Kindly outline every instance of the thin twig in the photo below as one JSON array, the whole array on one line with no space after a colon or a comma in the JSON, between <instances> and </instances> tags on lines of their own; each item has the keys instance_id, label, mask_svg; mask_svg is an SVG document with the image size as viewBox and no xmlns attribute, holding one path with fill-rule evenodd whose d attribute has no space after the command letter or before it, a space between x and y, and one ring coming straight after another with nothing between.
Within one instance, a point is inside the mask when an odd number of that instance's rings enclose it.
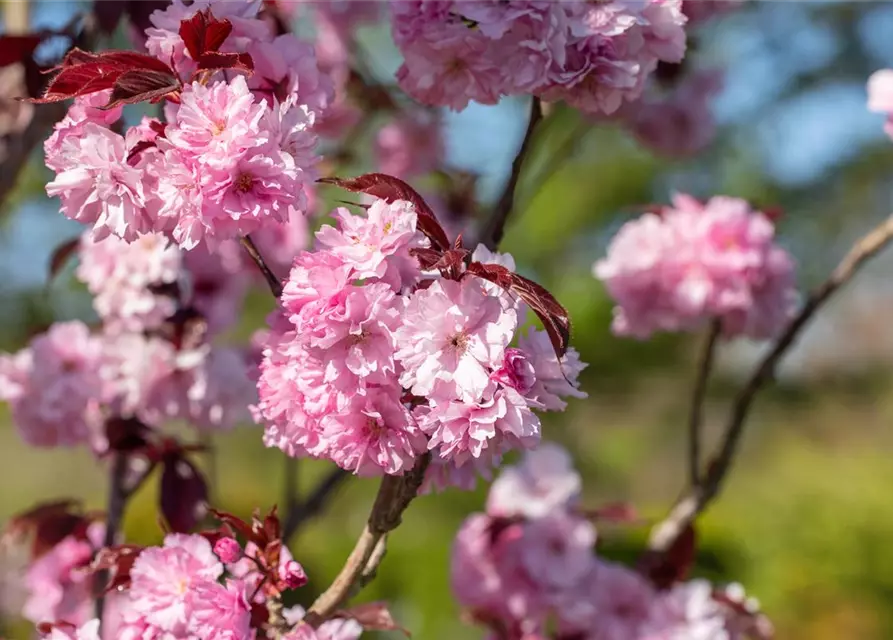
<instances>
[{"instance_id":1,"label":"thin twig","mask_svg":"<svg viewBox=\"0 0 893 640\"><path fill-rule=\"evenodd\" d=\"M715 319L710 324L699 359L697 372L692 394L689 421L688 444L689 480L691 487L696 487L700 481L700 467L702 432L702 416L708 380L713 366L716 347L721 329L721 322Z\"/></svg>"},{"instance_id":2,"label":"thin twig","mask_svg":"<svg viewBox=\"0 0 893 640\"><path fill-rule=\"evenodd\" d=\"M128 468L128 457L126 453L120 452L115 452L112 459L109 482L109 490L106 519L106 527L104 536L103 547L109 547L115 544L120 529L129 492L125 489L125 481ZM104 600L101 590L95 601L95 615L102 622L103 616ZM99 575L97 584L103 589L107 581L107 571Z\"/></svg>"},{"instance_id":3,"label":"thin twig","mask_svg":"<svg viewBox=\"0 0 893 640\"><path fill-rule=\"evenodd\" d=\"M273 295L278 299L282 293L282 282L272 271L263 258L250 237L246 235L240 238L240 242L259 269L264 277Z\"/></svg>"},{"instance_id":4,"label":"thin twig","mask_svg":"<svg viewBox=\"0 0 893 640\"><path fill-rule=\"evenodd\" d=\"M286 541L290 539L303 523L319 514L326 505L331 496L350 475L349 473L340 468L336 467L317 485L307 499L296 504L294 508L287 511L283 526L282 540Z\"/></svg>"},{"instance_id":5,"label":"thin twig","mask_svg":"<svg viewBox=\"0 0 893 640\"><path fill-rule=\"evenodd\" d=\"M384 537L400 525L404 511L416 496L421 485L430 459L428 454L419 459L414 468L404 476L385 476L382 481L367 523L340 573L325 592L312 604L304 618L305 622L316 628L336 611L354 592L357 588L374 574L386 551Z\"/></svg>"},{"instance_id":6,"label":"thin twig","mask_svg":"<svg viewBox=\"0 0 893 640\"><path fill-rule=\"evenodd\" d=\"M520 147L513 161L510 176L496 205L483 231L480 241L491 250L495 250L503 237L506 222L514 207L516 190L524 160L530 148L534 132L543 117L542 106L540 99L534 96L531 103L530 114L526 131Z\"/></svg>"},{"instance_id":7,"label":"thin twig","mask_svg":"<svg viewBox=\"0 0 893 640\"><path fill-rule=\"evenodd\" d=\"M767 355L761 361L737 396L732 409L718 453L708 466L702 483L694 487L677 502L666 517L653 529L648 548L653 551L663 551L669 548L681 533L717 497L734 460L750 408L757 394L773 377L776 366L820 307L842 286L851 279L866 262L877 254L893 240L893 214L880 225L856 242L828 279L810 294L799 313L793 318Z\"/></svg>"}]
</instances>

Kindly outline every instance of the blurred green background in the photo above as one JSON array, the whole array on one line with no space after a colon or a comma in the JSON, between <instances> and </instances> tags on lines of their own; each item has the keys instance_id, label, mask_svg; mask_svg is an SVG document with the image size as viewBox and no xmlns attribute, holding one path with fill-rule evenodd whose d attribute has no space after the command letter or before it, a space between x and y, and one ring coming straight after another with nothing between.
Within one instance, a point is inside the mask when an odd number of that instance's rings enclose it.
<instances>
[{"instance_id":1,"label":"blurred green background","mask_svg":"<svg viewBox=\"0 0 893 640\"><path fill-rule=\"evenodd\" d=\"M865 111L865 81L874 69L893 66L893 3L751 2L699 31L693 62L727 68L726 87L714 106L720 129L714 143L696 159L658 159L617 128L584 122L578 115L559 109L541 131L520 185L518 206L502 248L514 254L522 272L548 286L569 309L575 326L573 344L590 364L581 381L590 399L571 403L567 413L544 417L544 436L569 446L584 477L586 505L627 499L651 519L660 517L683 487L686 413L697 339L666 336L643 344L610 335L611 303L590 273L612 233L644 203L665 202L674 189L702 197L721 192L784 209L779 235L800 263L800 282L804 290L820 281L855 238L891 211L893 143L882 134L882 118ZM702 521L697 575L742 583L775 622L779 639L893 638L893 432L891 289L893 259L879 258L815 322L782 367L776 386L759 399L724 495ZM422 640L477 638L477 632L462 625L448 589L449 543L464 517L482 507L486 488L473 493L450 492L417 499L394 535L377 580L363 592L362 599L389 599L400 622ZM0 233L0 347L16 351L33 329L55 318L89 316L89 301L66 281L44 286L51 247L78 232L41 193L48 176L37 154L4 211ZM3 411L0 415L0 463L6 488L0 495L0 519L40 500L74 494L101 508L104 471L85 451L37 451L21 444ZM487 203L497 194L524 128L525 103L509 100L495 108L474 107L446 118L450 164L480 174L479 197ZM245 515L282 498L283 460L280 452L263 449L258 426L218 436L216 492L219 507ZM351 479L324 514L301 530L290 546L312 579L301 595L306 604L335 575L365 520L377 483ZM723 345L706 412L707 429L715 443L736 389L763 346L738 343ZM155 485L146 486L127 512L126 531L134 541L156 542ZM646 528L603 527L600 540L604 555L631 559L641 547ZM385 29L368 29L361 35L372 69L385 77L397 61ZM31 9L36 24L60 24L79 4L38 1ZM249 302L241 336L262 325L270 301L260 291ZM304 491L329 468L320 462L301 462L300 485ZM5 631L12 638L24 633L18 625Z\"/></svg>"}]
</instances>

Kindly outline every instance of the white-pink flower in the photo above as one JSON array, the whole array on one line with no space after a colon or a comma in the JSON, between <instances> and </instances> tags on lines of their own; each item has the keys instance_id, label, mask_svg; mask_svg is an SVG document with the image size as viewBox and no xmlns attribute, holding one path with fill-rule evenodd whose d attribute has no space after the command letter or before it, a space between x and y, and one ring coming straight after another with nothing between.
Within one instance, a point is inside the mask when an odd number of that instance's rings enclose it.
<instances>
[{"instance_id":1,"label":"white-pink flower","mask_svg":"<svg viewBox=\"0 0 893 640\"><path fill-rule=\"evenodd\" d=\"M47 640L100 640L99 630L100 626L100 621L95 618L79 626L70 626L61 624L54 626L48 635L42 636Z\"/></svg>"},{"instance_id":2,"label":"white-pink flower","mask_svg":"<svg viewBox=\"0 0 893 640\"><path fill-rule=\"evenodd\" d=\"M884 128L885 132L893 139L893 69L882 69L872 74L869 79L867 87L868 97L868 109L873 112L883 113L887 114L887 118Z\"/></svg>"},{"instance_id":3,"label":"white-pink flower","mask_svg":"<svg viewBox=\"0 0 893 640\"><path fill-rule=\"evenodd\" d=\"M255 586L245 581L228 579L224 585L212 580L197 581L189 590L189 616L187 629L190 637L206 640L253 640L257 632L251 628L251 612L249 599Z\"/></svg>"},{"instance_id":4,"label":"white-pink flower","mask_svg":"<svg viewBox=\"0 0 893 640\"><path fill-rule=\"evenodd\" d=\"M537 449L527 452L520 464L505 468L491 486L487 501L487 512L493 516L537 518L571 506L579 496L582 486L581 477L574 468L569 454L559 445L547 442L541 444Z\"/></svg>"},{"instance_id":5,"label":"white-pink flower","mask_svg":"<svg viewBox=\"0 0 893 640\"><path fill-rule=\"evenodd\" d=\"M155 328L174 313L177 302L174 296L163 291L164 285L176 285L181 275L181 253L163 234L151 233L140 237L129 243L113 235L97 242L88 233L82 235L79 254L80 261L76 274L94 296L93 304L106 329L112 331L138 331Z\"/></svg>"},{"instance_id":6,"label":"white-pink flower","mask_svg":"<svg viewBox=\"0 0 893 640\"><path fill-rule=\"evenodd\" d=\"M715 197L703 204L688 196L676 195L672 206L657 214L649 213L624 225L610 246L608 256L594 265L594 273L602 281L617 304L613 328L617 334L645 338L658 331L688 331L697 329L714 319L721 321L723 333L728 337L743 336L759 339L768 338L778 332L793 312L797 296L794 286L793 261L787 253L775 243L774 224L765 214L754 210L743 200L727 197Z\"/></svg>"},{"instance_id":7,"label":"white-pink flower","mask_svg":"<svg viewBox=\"0 0 893 640\"><path fill-rule=\"evenodd\" d=\"M474 278L466 278L459 282L446 280L436 281L427 288L416 292L410 297L404 316L404 324L396 331L399 348L395 356L405 370L399 381L417 396L428 396L433 393L446 400L455 398L472 404L480 399L490 382L490 373L501 366L505 351L514 334L517 324L515 310L503 308L498 298L488 295Z\"/></svg>"},{"instance_id":8,"label":"white-pink flower","mask_svg":"<svg viewBox=\"0 0 893 640\"><path fill-rule=\"evenodd\" d=\"M223 566L215 555L207 539L198 535L170 534L165 537L164 547L151 547L142 551L132 567L130 595L136 609L148 623L175 634L181 634L186 631L194 608L194 601L190 594L197 584L217 580L223 572Z\"/></svg>"},{"instance_id":9,"label":"white-pink flower","mask_svg":"<svg viewBox=\"0 0 893 640\"><path fill-rule=\"evenodd\" d=\"M412 469L417 456L426 450L426 441L409 411L400 401L400 389L386 388L370 388L362 395L355 396L352 403L342 411L324 416L321 421L323 437L327 442L327 455L340 466L362 476L374 476L383 474L400 475Z\"/></svg>"},{"instance_id":10,"label":"white-pink flower","mask_svg":"<svg viewBox=\"0 0 893 640\"><path fill-rule=\"evenodd\" d=\"M101 405L108 397L109 390L101 374L104 354L102 338L91 335L87 326L77 321L53 324L49 331L33 339L27 348L15 354L0 355L0 398L11 405L13 421L26 443L40 447L71 446L88 443L100 449L103 437Z\"/></svg>"},{"instance_id":11,"label":"white-pink flower","mask_svg":"<svg viewBox=\"0 0 893 640\"><path fill-rule=\"evenodd\" d=\"M519 337L519 346L532 366L535 374L533 384L524 394L535 408L551 411L563 411L568 404L562 399L566 397L583 398L589 395L579 389L578 375L589 365L581 361L579 353L571 346L560 360L556 356L554 348L546 332L530 328L526 334Z\"/></svg>"},{"instance_id":12,"label":"white-pink flower","mask_svg":"<svg viewBox=\"0 0 893 640\"><path fill-rule=\"evenodd\" d=\"M87 225L92 225L94 238L99 240L111 234L130 240L153 229L155 223L145 208L146 200L143 187L141 171L127 164L127 151L124 137L92 122L87 122L79 135L68 137L63 141L63 152L70 161L46 187L47 195L60 198L62 212L68 217Z\"/></svg>"}]
</instances>

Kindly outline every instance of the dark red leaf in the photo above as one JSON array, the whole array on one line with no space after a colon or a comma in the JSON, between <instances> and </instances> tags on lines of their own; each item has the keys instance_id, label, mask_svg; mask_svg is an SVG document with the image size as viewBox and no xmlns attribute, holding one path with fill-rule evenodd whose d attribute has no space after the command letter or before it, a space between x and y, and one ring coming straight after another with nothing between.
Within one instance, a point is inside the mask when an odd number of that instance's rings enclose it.
<instances>
[{"instance_id":1,"label":"dark red leaf","mask_svg":"<svg viewBox=\"0 0 893 640\"><path fill-rule=\"evenodd\" d=\"M190 18L181 21L179 33L192 59L198 61L204 54L218 51L232 31L232 25L229 20L215 18L209 9L205 9L196 13Z\"/></svg>"},{"instance_id":2,"label":"dark red leaf","mask_svg":"<svg viewBox=\"0 0 893 640\"><path fill-rule=\"evenodd\" d=\"M443 228L438 221L433 211L420 194L405 182L395 177L379 173L370 173L351 179L329 178L321 178L318 182L335 185L353 192L364 193L391 202L402 200L408 201L414 205L418 215L418 229L431 240L432 248L442 251L449 249L451 245Z\"/></svg>"},{"instance_id":3,"label":"dark red leaf","mask_svg":"<svg viewBox=\"0 0 893 640\"><path fill-rule=\"evenodd\" d=\"M251 525L242 519L232 514L214 509L210 509L210 513L224 524L229 526L240 535L243 537L246 542L252 542L262 548L265 546L266 542L258 532L256 533Z\"/></svg>"},{"instance_id":4,"label":"dark red leaf","mask_svg":"<svg viewBox=\"0 0 893 640\"><path fill-rule=\"evenodd\" d=\"M695 559L696 543L696 534L693 526L689 525L676 539L666 551L646 551L640 559L638 568L641 573L648 577L658 589L667 589L687 577Z\"/></svg>"},{"instance_id":5,"label":"dark red leaf","mask_svg":"<svg viewBox=\"0 0 893 640\"><path fill-rule=\"evenodd\" d=\"M167 78L166 84L172 84L176 79L176 74L167 64L151 56L128 51L108 51L96 54L74 48L66 56L61 65L50 71L56 74L51 80L42 98L32 99L34 103L51 103L114 88L119 78L130 72L149 73L153 79L152 87L156 89L160 86L159 77ZM129 85L134 80L128 79L125 84Z\"/></svg>"},{"instance_id":6,"label":"dark red leaf","mask_svg":"<svg viewBox=\"0 0 893 640\"><path fill-rule=\"evenodd\" d=\"M485 279L520 297L534 312L542 322L559 360L566 353L570 337L570 321L567 312L548 290L536 283L519 275L500 265L473 262L468 265L466 273Z\"/></svg>"},{"instance_id":7,"label":"dark red leaf","mask_svg":"<svg viewBox=\"0 0 893 640\"><path fill-rule=\"evenodd\" d=\"M203 71L209 71L232 70L248 73L252 73L254 69L254 64L250 55L246 53L230 53L210 52L202 55L198 61L198 70Z\"/></svg>"},{"instance_id":8,"label":"dark red leaf","mask_svg":"<svg viewBox=\"0 0 893 640\"><path fill-rule=\"evenodd\" d=\"M163 459L163 471L160 486L160 509L172 532L180 533L189 532L206 513L208 492L205 480L199 469L182 454L170 454Z\"/></svg>"},{"instance_id":9,"label":"dark red leaf","mask_svg":"<svg viewBox=\"0 0 893 640\"><path fill-rule=\"evenodd\" d=\"M139 545L125 544L102 548L98 551L89 568L91 574L106 571L111 571L111 580L105 589L106 593L129 587L131 579L130 574L133 564L144 548Z\"/></svg>"},{"instance_id":10,"label":"dark red leaf","mask_svg":"<svg viewBox=\"0 0 893 640\"><path fill-rule=\"evenodd\" d=\"M412 637L408 630L396 623L388 607L387 603L381 602L372 602L355 606L347 610L337 612L334 617L352 619L360 623L363 629L373 631L399 631L408 637Z\"/></svg>"},{"instance_id":11,"label":"dark red leaf","mask_svg":"<svg viewBox=\"0 0 893 640\"><path fill-rule=\"evenodd\" d=\"M96 515L83 515L79 502L69 499L65 499L41 504L12 518L4 529L3 540L12 542L27 538L31 539L30 553L32 560L39 558L51 550L65 538L72 535L85 539L87 528Z\"/></svg>"},{"instance_id":12,"label":"dark red leaf","mask_svg":"<svg viewBox=\"0 0 893 640\"><path fill-rule=\"evenodd\" d=\"M272 541L281 539L281 530L280 521L277 512L277 507L274 505L263 521L263 528L267 539Z\"/></svg>"},{"instance_id":13,"label":"dark red leaf","mask_svg":"<svg viewBox=\"0 0 893 640\"><path fill-rule=\"evenodd\" d=\"M141 70L137 71L128 71L120 75L115 82L110 99L105 108L110 108L125 104L134 104L145 101L153 103L157 102L169 94L179 91L181 87L179 80L169 73L148 70Z\"/></svg>"},{"instance_id":14,"label":"dark red leaf","mask_svg":"<svg viewBox=\"0 0 893 640\"><path fill-rule=\"evenodd\" d=\"M39 35L5 35L0 38L0 67L4 67L12 64L22 63L33 58L34 51L43 40L43 36Z\"/></svg>"},{"instance_id":15,"label":"dark red leaf","mask_svg":"<svg viewBox=\"0 0 893 640\"><path fill-rule=\"evenodd\" d=\"M152 432L149 427L136 418L127 418L115 417L106 421L105 429L110 451L133 452L145 449L148 444L147 436Z\"/></svg>"},{"instance_id":16,"label":"dark red leaf","mask_svg":"<svg viewBox=\"0 0 893 640\"><path fill-rule=\"evenodd\" d=\"M75 237L57 246L51 254L49 267L48 280L52 281L59 273L72 256L78 252L80 244L80 237Z\"/></svg>"}]
</instances>

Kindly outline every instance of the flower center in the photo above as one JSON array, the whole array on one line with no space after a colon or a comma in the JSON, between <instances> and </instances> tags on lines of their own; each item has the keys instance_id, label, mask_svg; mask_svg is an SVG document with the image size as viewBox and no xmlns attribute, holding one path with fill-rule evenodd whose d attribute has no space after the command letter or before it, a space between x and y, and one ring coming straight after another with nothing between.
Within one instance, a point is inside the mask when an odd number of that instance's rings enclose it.
<instances>
[{"instance_id":1,"label":"flower center","mask_svg":"<svg viewBox=\"0 0 893 640\"><path fill-rule=\"evenodd\" d=\"M469 341L468 337L463 331L452 336L448 340L449 349L456 351L460 355L464 354L468 346Z\"/></svg>"},{"instance_id":2,"label":"flower center","mask_svg":"<svg viewBox=\"0 0 893 640\"><path fill-rule=\"evenodd\" d=\"M246 193L252 190L254 182L254 178L250 174L242 173L241 172L235 181L235 189L243 193Z\"/></svg>"},{"instance_id":3,"label":"flower center","mask_svg":"<svg viewBox=\"0 0 893 640\"><path fill-rule=\"evenodd\" d=\"M217 121L213 123L211 130L214 136L218 136L226 129L226 125L225 121Z\"/></svg>"}]
</instances>

